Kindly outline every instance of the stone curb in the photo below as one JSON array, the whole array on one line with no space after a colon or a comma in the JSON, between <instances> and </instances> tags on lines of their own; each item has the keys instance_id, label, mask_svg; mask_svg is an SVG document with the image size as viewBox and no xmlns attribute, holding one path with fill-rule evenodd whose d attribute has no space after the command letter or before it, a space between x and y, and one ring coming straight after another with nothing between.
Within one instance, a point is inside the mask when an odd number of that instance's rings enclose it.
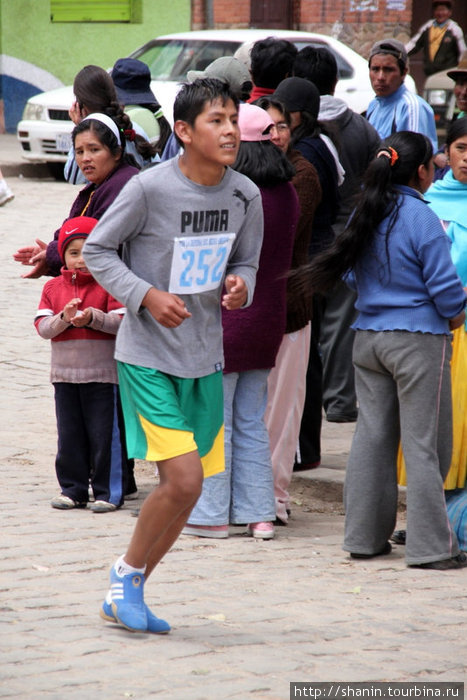
<instances>
[{"instance_id":1,"label":"stone curb","mask_svg":"<svg viewBox=\"0 0 467 700\"><path fill-rule=\"evenodd\" d=\"M45 162L31 162L23 158L23 153L21 145L15 134L7 133L0 135L0 166L4 177L21 177L37 179L54 178L48 166Z\"/></svg>"},{"instance_id":2,"label":"stone curb","mask_svg":"<svg viewBox=\"0 0 467 700\"><path fill-rule=\"evenodd\" d=\"M345 469L335 469L324 467L301 472L295 472L293 476L294 481L306 483L310 489L313 496L318 497L327 502L339 503L343 504L343 496L345 473ZM398 486L398 509L401 513L406 511L406 487Z\"/></svg>"},{"instance_id":3,"label":"stone curb","mask_svg":"<svg viewBox=\"0 0 467 700\"><path fill-rule=\"evenodd\" d=\"M44 179L53 177L46 163L30 163L25 161L20 163L2 163L1 166L2 173L4 177L13 177L36 178Z\"/></svg>"}]
</instances>

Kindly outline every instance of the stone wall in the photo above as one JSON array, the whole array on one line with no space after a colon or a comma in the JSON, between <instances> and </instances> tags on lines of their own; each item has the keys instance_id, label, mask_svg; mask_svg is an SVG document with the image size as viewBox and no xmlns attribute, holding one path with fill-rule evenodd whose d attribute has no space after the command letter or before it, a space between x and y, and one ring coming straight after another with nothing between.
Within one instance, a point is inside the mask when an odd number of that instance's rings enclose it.
<instances>
[{"instance_id":1,"label":"stone wall","mask_svg":"<svg viewBox=\"0 0 467 700\"><path fill-rule=\"evenodd\" d=\"M390 0L372 0L371 5L379 9L372 11L360 11L358 7L370 5L370 0L343 0L339 2L326 2L326 0L303 0L298 2L298 21L301 30L321 33L330 35L348 45L363 56L368 55L371 46L376 40L388 37L396 38L405 43L409 39L412 13L412 6L410 0L406 3L406 10L392 10L387 8L392 6Z\"/></svg>"}]
</instances>

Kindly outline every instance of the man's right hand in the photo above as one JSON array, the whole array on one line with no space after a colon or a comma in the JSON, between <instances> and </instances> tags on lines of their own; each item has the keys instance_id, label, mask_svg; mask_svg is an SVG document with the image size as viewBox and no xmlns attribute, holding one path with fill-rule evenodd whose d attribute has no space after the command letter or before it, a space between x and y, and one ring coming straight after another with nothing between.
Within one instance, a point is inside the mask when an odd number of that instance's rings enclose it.
<instances>
[{"instance_id":1,"label":"man's right hand","mask_svg":"<svg viewBox=\"0 0 467 700\"><path fill-rule=\"evenodd\" d=\"M187 311L185 304L177 295L151 287L143 299L142 304L151 314L155 320L163 326L169 328L173 328L177 327L187 318L191 317L191 313Z\"/></svg>"}]
</instances>

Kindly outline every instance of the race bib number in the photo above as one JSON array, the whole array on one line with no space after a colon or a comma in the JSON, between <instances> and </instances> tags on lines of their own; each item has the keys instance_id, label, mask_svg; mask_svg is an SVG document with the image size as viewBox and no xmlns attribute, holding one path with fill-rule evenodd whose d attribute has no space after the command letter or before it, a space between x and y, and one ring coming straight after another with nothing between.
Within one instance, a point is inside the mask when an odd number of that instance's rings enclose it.
<instances>
[{"instance_id":1,"label":"race bib number","mask_svg":"<svg viewBox=\"0 0 467 700\"><path fill-rule=\"evenodd\" d=\"M221 284L236 233L226 233L195 237L175 237L170 277L169 292L180 294L188 294L199 293L215 289Z\"/></svg>"}]
</instances>

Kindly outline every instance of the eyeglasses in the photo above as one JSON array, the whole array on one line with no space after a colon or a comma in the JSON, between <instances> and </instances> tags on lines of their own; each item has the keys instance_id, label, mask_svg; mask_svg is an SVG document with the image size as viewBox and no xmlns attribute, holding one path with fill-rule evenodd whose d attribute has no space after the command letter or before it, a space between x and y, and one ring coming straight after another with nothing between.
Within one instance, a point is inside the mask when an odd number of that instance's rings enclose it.
<instances>
[{"instance_id":1,"label":"eyeglasses","mask_svg":"<svg viewBox=\"0 0 467 700\"><path fill-rule=\"evenodd\" d=\"M284 132L289 130L290 128L288 124L283 122L278 123L271 126L271 132L274 128L278 133Z\"/></svg>"}]
</instances>

